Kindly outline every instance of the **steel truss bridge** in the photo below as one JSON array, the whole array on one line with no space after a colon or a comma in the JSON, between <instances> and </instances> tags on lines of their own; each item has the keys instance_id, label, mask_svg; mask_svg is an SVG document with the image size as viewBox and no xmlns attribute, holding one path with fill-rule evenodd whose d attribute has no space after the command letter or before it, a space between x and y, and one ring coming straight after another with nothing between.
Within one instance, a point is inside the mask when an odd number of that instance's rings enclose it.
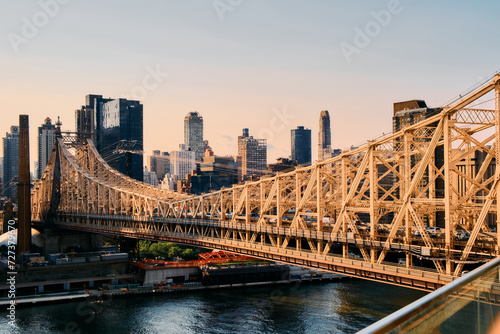
<instances>
[{"instance_id":1,"label":"steel truss bridge","mask_svg":"<svg viewBox=\"0 0 500 334\"><path fill-rule=\"evenodd\" d=\"M305 167L198 196L182 194L153 187L127 177L112 169L100 156L90 140L77 144L61 135L58 139L49 163L42 177L34 186L32 193L32 220L59 228L135 238L195 245L341 273L353 276L425 290L435 290L460 276L466 264L486 262L499 254L499 222L497 214L500 204L499 180L500 116L500 75L496 74L481 86L442 109L434 115L333 158ZM473 104L493 94L495 110L474 109ZM441 225L441 233L430 233L426 227ZM497 232L489 231L494 226Z\"/></svg>"}]
</instances>

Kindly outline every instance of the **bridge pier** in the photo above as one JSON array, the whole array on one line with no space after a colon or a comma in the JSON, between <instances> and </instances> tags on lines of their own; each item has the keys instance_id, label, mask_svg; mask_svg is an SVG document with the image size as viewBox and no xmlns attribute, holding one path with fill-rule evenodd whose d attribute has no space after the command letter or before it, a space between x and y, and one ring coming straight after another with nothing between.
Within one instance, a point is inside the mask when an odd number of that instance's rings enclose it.
<instances>
[{"instance_id":1,"label":"bridge pier","mask_svg":"<svg viewBox=\"0 0 500 334\"><path fill-rule=\"evenodd\" d=\"M83 248L87 252L96 250L103 245L103 236L98 234L93 234L89 233L60 230L53 231L49 229L46 229L43 234L44 245L43 246L43 254L46 258L50 254L64 252L68 247L78 245Z\"/></svg>"},{"instance_id":2,"label":"bridge pier","mask_svg":"<svg viewBox=\"0 0 500 334\"><path fill-rule=\"evenodd\" d=\"M139 256L138 245L138 241L137 239L127 238L120 237L119 240L120 252L125 253L132 253L134 258Z\"/></svg>"},{"instance_id":3,"label":"bridge pier","mask_svg":"<svg viewBox=\"0 0 500 334\"><path fill-rule=\"evenodd\" d=\"M11 220L14 220L13 206L11 202L9 201L8 201L4 203L3 210L3 222L2 233L7 233L9 224L7 223Z\"/></svg>"},{"instance_id":4,"label":"bridge pier","mask_svg":"<svg viewBox=\"0 0 500 334\"><path fill-rule=\"evenodd\" d=\"M413 264L413 257L410 253L406 253L406 268L411 268Z\"/></svg>"}]
</instances>

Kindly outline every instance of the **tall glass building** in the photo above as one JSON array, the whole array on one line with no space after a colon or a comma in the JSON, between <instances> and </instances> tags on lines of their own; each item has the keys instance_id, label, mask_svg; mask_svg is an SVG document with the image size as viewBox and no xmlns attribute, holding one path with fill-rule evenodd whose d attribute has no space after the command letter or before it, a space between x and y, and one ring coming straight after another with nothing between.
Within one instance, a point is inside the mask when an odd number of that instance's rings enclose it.
<instances>
[{"instance_id":1,"label":"tall glass building","mask_svg":"<svg viewBox=\"0 0 500 334\"><path fill-rule=\"evenodd\" d=\"M42 125L38 129L38 161L36 171L36 178L39 179L41 178L44 170L47 165L49 160L55 143L56 137L55 133L56 129L55 123L53 125L51 120L48 116Z\"/></svg>"},{"instance_id":2,"label":"tall glass building","mask_svg":"<svg viewBox=\"0 0 500 334\"><path fill-rule=\"evenodd\" d=\"M203 117L199 113L195 111L187 114L184 120L184 142L186 149L195 152L195 158L199 163L204 155L203 132Z\"/></svg>"},{"instance_id":3,"label":"tall glass building","mask_svg":"<svg viewBox=\"0 0 500 334\"><path fill-rule=\"evenodd\" d=\"M123 99L104 99L100 96L94 96L94 102L89 101L90 107L94 106L94 135L96 148L105 161L114 169L139 181L143 181L143 105L138 101Z\"/></svg>"},{"instance_id":4,"label":"tall glass building","mask_svg":"<svg viewBox=\"0 0 500 334\"><path fill-rule=\"evenodd\" d=\"M331 135L330 118L329 113L326 109L320 112L319 127L318 150L318 159L319 161L327 159L332 156L331 141Z\"/></svg>"},{"instance_id":5,"label":"tall glass building","mask_svg":"<svg viewBox=\"0 0 500 334\"><path fill-rule=\"evenodd\" d=\"M297 129L291 129L291 159L296 161L300 165L310 165L312 160L311 145L311 129L305 129L304 126L298 126Z\"/></svg>"},{"instance_id":6,"label":"tall glass building","mask_svg":"<svg viewBox=\"0 0 500 334\"><path fill-rule=\"evenodd\" d=\"M3 195L14 201L17 197L17 187L19 171L19 128L16 124L15 126L11 126L10 131L3 139L3 154L4 158L3 163Z\"/></svg>"}]
</instances>

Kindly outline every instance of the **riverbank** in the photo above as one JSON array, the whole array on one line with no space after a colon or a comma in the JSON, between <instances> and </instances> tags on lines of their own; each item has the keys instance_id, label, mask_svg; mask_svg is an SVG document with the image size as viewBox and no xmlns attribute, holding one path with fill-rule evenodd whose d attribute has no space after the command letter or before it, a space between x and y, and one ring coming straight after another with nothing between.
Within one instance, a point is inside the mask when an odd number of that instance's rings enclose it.
<instances>
[{"instance_id":1,"label":"riverbank","mask_svg":"<svg viewBox=\"0 0 500 334\"><path fill-rule=\"evenodd\" d=\"M26 306L36 304L41 305L39 304L57 303L78 300L85 299L91 295L85 291L76 291L72 292L65 292L33 295L16 297L14 298L0 298L0 307L9 306L13 304L17 307L18 306Z\"/></svg>"},{"instance_id":2,"label":"riverbank","mask_svg":"<svg viewBox=\"0 0 500 334\"><path fill-rule=\"evenodd\" d=\"M203 333L264 333L273 334L296 333L312 334L317 333L354 333L426 294L420 291L358 279L343 279L338 281L306 281L289 284L232 288L210 289L172 293L161 292L150 295L118 296L93 295L81 301L51 304L32 307L19 307L16 311L16 320L14 326L8 324L9 320L4 307L0 308L0 328L11 332L26 333L170 333L182 334Z\"/></svg>"},{"instance_id":3,"label":"riverbank","mask_svg":"<svg viewBox=\"0 0 500 334\"><path fill-rule=\"evenodd\" d=\"M106 297L131 297L137 295L175 294L205 290L217 290L272 286L281 286L303 284L309 284L323 282L329 282L345 280L351 278L341 275L327 273L317 277L291 278L286 280L244 283L225 284L205 286L197 282L188 282L180 284L162 284L147 286L136 284L109 285L104 288L80 291L62 292L22 296L14 298L0 298L0 307L5 307L11 305L13 300L16 307L24 307L44 305L46 304L67 302L95 297L101 298Z\"/></svg>"}]
</instances>

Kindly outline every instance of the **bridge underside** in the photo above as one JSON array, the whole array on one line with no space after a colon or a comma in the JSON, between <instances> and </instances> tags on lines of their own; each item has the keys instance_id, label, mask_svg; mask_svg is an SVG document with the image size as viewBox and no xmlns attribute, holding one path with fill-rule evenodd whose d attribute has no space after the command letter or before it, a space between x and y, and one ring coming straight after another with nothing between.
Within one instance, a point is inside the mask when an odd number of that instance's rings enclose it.
<instances>
[{"instance_id":1,"label":"bridge underside","mask_svg":"<svg viewBox=\"0 0 500 334\"><path fill-rule=\"evenodd\" d=\"M65 138L59 138L51 159L41 180L36 183L32 193L33 221L45 221L63 228L155 240L165 240L228 250L237 253L340 272L349 275L430 290L434 289L460 276L465 265L485 262L499 255L500 223L498 214L500 206L500 75L496 75L475 90L414 124L403 125L402 129L335 157L310 166L198 196L188 195L162 190L131 179L110 168L99 155L91 141L72 147ZM489 94L495 102L495 110L473 109ZM422 261L422 269L415 266L416 258Z\"/></svg>"},{"instance_id":2,"label":"bridge underside","mask_svg":"<svg viewBox=\"0 0 500 334\"><path fill-rule=\"evenodd\" d=\"M341 253L333 251L335 247L327 254L316 254L307 247L307 239L314 238L322 238L326 244L331 241L328 233L322 233L303 231L295 235L289 235L291 241L285 249L270 240L283 240L286 236L279 233L285 233L284 229L265 227L256 228L253 224L206 221L187 219L171 219L163 221L156 219L136 217L122 217L118 216L104 217L97 215L62 215L55 223L55 227L70 230L125 237L145 240L170 242L207 248L215 248L254 257L338 273L350 276L428 291L434 290L452 281L454 277L450 275L440 274L427 268L410 268L390 262L380 264L374 263L368 263L361 258L356 256L343 257ZM344 243L350 243L354 246L363 242L355 239L343 239L340 235L338 240L332 240L340 246ZM383 243L378 242L378 247L383 247ZM404 251L402 248L394 251Z\"/></svg>"}]
</instances>

